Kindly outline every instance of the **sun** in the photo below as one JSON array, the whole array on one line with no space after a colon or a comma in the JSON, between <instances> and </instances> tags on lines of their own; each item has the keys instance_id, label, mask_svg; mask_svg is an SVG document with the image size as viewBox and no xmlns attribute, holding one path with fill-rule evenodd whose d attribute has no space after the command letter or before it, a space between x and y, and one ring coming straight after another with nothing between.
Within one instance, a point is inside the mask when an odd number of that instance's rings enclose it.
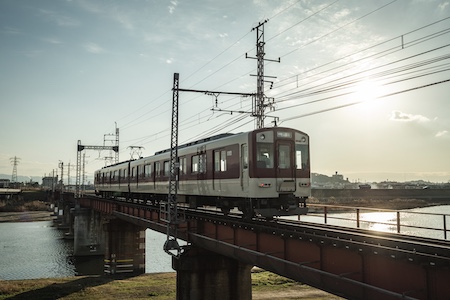
<instances>
[{"instance_id":1,"label":"sun","mask_svg":"<svg viewBox=\"0 0 450 300\"><path fill-rule=\"evenodd\" d=\"M353 93L350 94L348 99L350 103L355 103L352 108L352 112L368 116L372 115L378 111L382 106L380 98L383 94L383 87L377 82L373 80L369 79L365 79L355 84L353 88Z\"/></svg>"}]
</instances>

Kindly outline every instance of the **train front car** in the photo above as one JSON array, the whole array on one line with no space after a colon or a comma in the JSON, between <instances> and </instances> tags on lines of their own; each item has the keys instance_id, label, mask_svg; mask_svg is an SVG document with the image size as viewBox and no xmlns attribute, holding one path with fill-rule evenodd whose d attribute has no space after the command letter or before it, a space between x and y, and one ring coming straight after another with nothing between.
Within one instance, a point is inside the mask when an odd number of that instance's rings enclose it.
<instances>
[{"instance_id":1,"label":"train front car","mask_svg":"<svg viewBox=\"0 0 450 300\"><path fill-rule=\"evenodd\" d=\"M265 217L281 216L307 214L306 200L310 195L311 188L310 177L309 135L300 131L288 128L274 127L276 128L265 128L256 130L250 133L249 150L249 182L248 186L253 212L249 212ZM243 208L244 214L249 214L248 209Z\"/></svg>"}]
</instances>

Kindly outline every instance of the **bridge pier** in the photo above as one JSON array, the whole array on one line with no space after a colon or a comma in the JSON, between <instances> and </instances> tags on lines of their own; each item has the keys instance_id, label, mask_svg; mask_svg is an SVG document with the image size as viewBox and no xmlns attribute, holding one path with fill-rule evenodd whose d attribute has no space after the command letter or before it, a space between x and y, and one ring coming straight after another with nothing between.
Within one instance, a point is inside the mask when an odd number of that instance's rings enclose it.
<instances>
[{"instance_id":1,"label":"bridge pier","mask_svg":"<svg viewBox=\"0 0 450 300\"><path fill-rule=\"evenodd\" d=\"M145 228L140 227L128 222L118 219L111 219L106 225L107 236L105 262L105 273L111 274L124 273L145 273Z\"/></svg>"},{"instance_id":2,"label":"bridge pier","mask_svg":"<svg viewBox=\"0 0 450 300\"><path fill-rule=\"evenodd\" d=\"M102 218L101 214L90 209L75 207L72 211L74 218L74 223L73 227L74 233L74 256L87 256L104 255L105 251L105 244L104 242L105 238L103 230Z\"/></svg>"},{"instance_id":3,"label":"bridge pier","mask_svg":"<svg viewBox=\"0 0 450 300\"><path fill-rule=\"evenodd\" d=\"M57 217L56 222L56 226L60 229L64 230L68 230L68 234L73 234L73 230L72 226L74 221L73 219L73 215L71 211L74 201L73 194L67 193L62 194L58 191L52 195L57 198L56 203L57 210L55 213Z\"/></svg>"},{"instance_id":4,"label":"bridge pier","mask_svg":"<svg viewBox=\"0 0 450 300\"><path fill-rule=\"evenodd\" d=\"M177 299L190 300L228 299L247 300L252 300L251 271L252 266L245 264L233 259L208 251L197 248L191 248L186 251L178 258L173 258L172 263L173 268L177 271Z\"/></svg>"}]
</instances>

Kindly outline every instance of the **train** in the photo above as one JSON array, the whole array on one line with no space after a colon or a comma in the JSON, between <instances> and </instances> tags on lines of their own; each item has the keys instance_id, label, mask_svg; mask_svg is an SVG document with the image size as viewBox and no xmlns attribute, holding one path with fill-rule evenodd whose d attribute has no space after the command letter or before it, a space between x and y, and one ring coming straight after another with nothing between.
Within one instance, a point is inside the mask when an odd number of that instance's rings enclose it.
<instances>
[{"instance_id":1,"label":"train","mask_svg":"<svg viewBox=\"0 0 450 300\"><path fill-rule=\"evenodd\" d=\"M269 217L306 214L308 209L305 202L311 193L309 135L296 129L281 127L256 129L251 131L233 134L229 133L217 135L178 146L177 179L177 203L194 208L209 206L215 207L226 214L235 209L239 210L246 219L256 216ZM127 161L104 167L94 173L95 192L105 198L114 198L137 199L157 204L168 199L171 149L167 149L146 157Z\"/></svg>"}]
</instances>

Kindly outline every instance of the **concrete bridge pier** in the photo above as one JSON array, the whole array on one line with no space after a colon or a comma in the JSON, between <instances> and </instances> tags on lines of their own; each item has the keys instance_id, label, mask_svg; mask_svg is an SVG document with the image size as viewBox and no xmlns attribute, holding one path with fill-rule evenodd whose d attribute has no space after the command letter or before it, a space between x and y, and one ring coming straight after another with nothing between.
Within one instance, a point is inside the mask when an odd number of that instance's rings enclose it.
<instances>
[{"instance_id":1,"label":"concrete bridge pier","mask_svg":"<svg viewBox=\"0 0 450 300\"><path fill-rule=\"evenodd\" d=\"M104 265L105 243L105 234L103 230L103 219L101 213L96 212L93 210L76 206L75 208L70 209L73 220L73 226L72 224L74 245L73 254L75 259L74 263L78 274L86 275L91 274L103 274Z\"/></svg>"},{"instance_id":2,"label":"concrete bridge pier","mask_svg":"<svg viewBox=\"0 0 450 300\"><path fill-rule=\"evenodd\" d=\"M208 299L252 300L251 272L252 266L244 264L236 260L208 251L193 247L182 253L179 258L173 258L172 263L173 268L177 271L177 300L210 300Z\"/></svg>"},{"instance_id":3,"label":"concrete bridge pier","mask_svg":"<svg viewBox=\"0 0 450 300\"><path fill-rule=\"evenodd\" d=\"M122 220L113 218L109 222L105 224L105 229L107 233L105 264L105 273L111 274L126 273L145 273L145 228L140 227Z\"/></svg>"},{"instance_id":4,"label":"concrete bridge pier","mask_svg":"<svg viewBox=\"0 0 450 300\"><path fill-rule=\"evenodd\" d=\"M77 207L71 210L74 217L73 232L74 230L74 256L88 256L105 255L105 234L103 230L103 221L101 213L98 213L90 209Z\"/></svg>"}]
</instances>

